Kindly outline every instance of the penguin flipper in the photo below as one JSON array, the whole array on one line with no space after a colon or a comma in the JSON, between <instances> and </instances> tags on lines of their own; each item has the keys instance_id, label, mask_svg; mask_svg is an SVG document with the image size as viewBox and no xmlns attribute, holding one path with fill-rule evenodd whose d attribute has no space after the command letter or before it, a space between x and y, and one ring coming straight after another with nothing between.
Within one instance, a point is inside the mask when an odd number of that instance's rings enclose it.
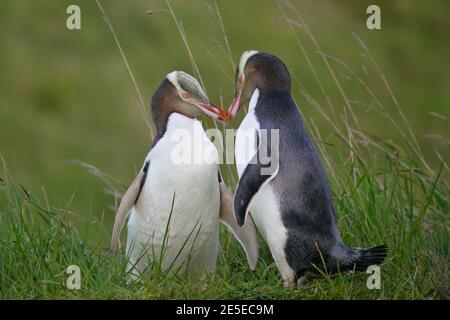
<instances>
[{"instance_id":1,"label":"penguin flipper","mask_svg":"<svg viewBox=\"0 0 450 320\"><path fill-rule=\"evenodd\" d=\"M279 164L279 134L277 130L265 130L261 132L263 130L258 130L257 135L258 147L256 152L246 167L238 182L234 199L234 209L237 222L241 227L244 224L250 203L254 197L264 185L274 178L278 172ZM274 137L276 141L272 141Z\"/></svg>"},{"instance_id":2,"label":"penguin flipper","mask_svg":"<svg viewBox=\"0 0 450 320\"><path fill-rule=\"evenodd\" d=\"M258 260L259 254L259 245L257 239L255 227L251 219L247 219L246 223L242 227L237 224L234 214L233 205L233 194L226 186L222 180L220 183L220 219L231 231L243 248L246 254L249 265L251 270L254 270Z\"/></svg>"},{"instance_id":3,"label":"penguin flipper","mask_svg":"<svg viewBox=\"0 0 450 320\"><path fill-rule=\"evenodd\" d=\"M111 244L112 253L116 252L118 240L125 221L136 202L137 201L145 181L149 164L148 160L142 169L135 178L127 190L122 199L116 214L112 235Z\"/></svg>"}]
</instances>

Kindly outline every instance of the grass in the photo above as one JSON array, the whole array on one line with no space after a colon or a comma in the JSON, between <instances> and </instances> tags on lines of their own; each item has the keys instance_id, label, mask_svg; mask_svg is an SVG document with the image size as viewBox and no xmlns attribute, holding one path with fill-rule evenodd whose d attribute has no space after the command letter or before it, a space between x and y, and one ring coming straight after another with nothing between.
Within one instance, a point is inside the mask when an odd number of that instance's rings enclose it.
<instances>
[{"instance_id":1,"label":"grass","mask_svg":"<svg viewBox=\"0 0 450 320\"><path fill-rule=\"evenodd\" d=\"M101 225L87 225L83 236L68 218L68 210L51 208L24 189L16 186L7 179L2 181L0 217L0 297L4 299L174 299L398 299L448 299L448 202L439 194L448 192L437 178L428 180L415 178L415 170L401 170L396 160L387 158L383 170L358 167L358 178L355 183L351 175L341 176L341 183L346 185L348 190L334 187L339 216L339 226L347 244L366 246L387 243L390 249L388 261L382 266L382 289L369 291L366 286L367 275L362 273L319 280L297 289L285 289L266 246L262 246L261 257L256 270L252 272L248 269L245 256L240 247L230 234L222 226L220 235L222 247L216 273L199 282L192 283L185 279L172 276L156 271L141 284L127 284L125 278L126 261L123 254L113 255L98 242L87 241L86 235L93 232L110 233ZM81 290L68 290L65 285L68 276L64 270L70 265L78 265L81 270Z\"/></svg>"},{"instance_id":2,"label":"grass","mask_svg":"<svg viewBox=\"0 0 450 320\"><path fill-rule=\"evenodd\" d=\"M126 284L126 260L123 254L112 255L105 245L110 236L111 226L107 212L84 214L81 219L71 208L74 197L70 197L63 205L50 203L45 190L38 194L17 183L4 161L1 173L0 192L0 298L7 299L134 299L435 299L449 299L448 267L449 255L449 202L448 167L442 156L439 165L431 165L401 107L387 78L367 45L355 34L355 40L364 55L368 57L367 67L373 78L368 79L354 70L354 65L324 52L312 30L299 11L288 2L275 2L287 31L291 34L299 55L307 62L305 66L312 73L311 85L318 85L319 91L311 92L300 76L293 72L293 86L296 96L302 99L301 109L308 129L320 152L331 183L337 208L339 228L346 244L367 247L386 243L389 247L388 259L381 269L381 290L368 290L366 286L367 274L361 273L318 280L298 289L285 289L266 245L262 245L260 259L255 271L249 271L244 253L231 235L221 225L220 234L221 249L216 273L199 282L193 283L186 279L172 276L156 270L140 284ZM100 180L114 208L123 188L123 183L88 164L77 162ZM200 69L188 38L173 8L167 3L168 12L173 19L197 77L201 78ZM64 272L69 265L78 265L81 270L81 290L68 290L65 285L68 275ZM230 65L234 65L229 40L219 7L215 4L211 9L220 25L226 55ZM142 112L142 99L135 78L109 18L103 9L105 17L139 97L139 107ZM363 118L377 118L387 131L394 132L393 138L379 137L365 128ZM352 94L373 102L364 106L364 112L356 108L341 75L342 71L352 79ZM221 167L228 186L235 187L237 179L234 167ZM374 77L384 86L388 100L379 98L372 88ZM305 115L304 109L314 109L313 117ZM206 127L217 126L212 121L206 120ZM306 34L306 38L300 37L298 25L302 26L301 32ZM323 67L329 80L324 79ZM309 50L305 40L314 48ZM238 125L238 120L231 125Z\"/></svg>"}]
</instances>

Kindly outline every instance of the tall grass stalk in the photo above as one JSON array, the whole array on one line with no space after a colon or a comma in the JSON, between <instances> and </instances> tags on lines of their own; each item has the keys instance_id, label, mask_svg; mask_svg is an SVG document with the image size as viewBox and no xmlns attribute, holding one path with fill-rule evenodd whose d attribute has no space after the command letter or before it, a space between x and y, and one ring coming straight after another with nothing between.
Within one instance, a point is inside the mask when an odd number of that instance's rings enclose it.
<instances>
[{"instance_id":1,"label":"tall grass stalk","mask_svg":"<svg viewBox=\"0 0 450 320\"><path fill-rule=\"evenodd\" d=\"M104 20L113 36L115 44L116 44L119 51L122 59L124 63L129 74L139 99L139 103L138 106L144 121L150 133L152 140L155 136L155 130L151 120L149 119L149 115L146 111L144 100L138 85L135 78L119 40L117 35L110 20L108 15L102 5L100 0L95 0Z\"/></svg>"}]
</instances>

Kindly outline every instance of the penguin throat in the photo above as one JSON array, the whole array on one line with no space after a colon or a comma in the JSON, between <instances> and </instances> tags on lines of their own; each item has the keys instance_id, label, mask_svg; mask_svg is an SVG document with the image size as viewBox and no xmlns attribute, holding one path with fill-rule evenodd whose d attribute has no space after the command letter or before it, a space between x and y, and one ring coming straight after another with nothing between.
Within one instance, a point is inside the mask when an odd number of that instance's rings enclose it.
<instances>
[{"instance_id":1,"label":"penguin throat","mask_svg":"<svg viewBox=\"0 0 450 320\"><path fill-rule=\"evenodd\" d=\"M255 108L257 104L260 94L260 92L258 88L257 88L253 91L249 104L249 111L253 111Z\"/></svg>"}]
</instances>

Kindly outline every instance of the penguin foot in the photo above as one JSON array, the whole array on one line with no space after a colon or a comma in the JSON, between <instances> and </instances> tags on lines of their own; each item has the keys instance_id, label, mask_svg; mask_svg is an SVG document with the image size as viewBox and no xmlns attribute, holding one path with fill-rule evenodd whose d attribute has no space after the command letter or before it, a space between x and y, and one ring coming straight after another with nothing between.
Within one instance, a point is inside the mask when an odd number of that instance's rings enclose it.
<instances>
[{"instance_id":1,"label":"penguin foot","mask_svg":"<svg viewBox=\"0 0 450 320\"><path fill-rule=\"evenodd\" d=\"M287 280L284 280L283 284L285 288L291 288L296 286L296 284L294 280L290 279L285 279Z\"/></svg>"},{"instance_id":2,"label":"penguin foot","mask_svg":"<svg viewBox=\"0 0 450 320\"><path fill-rule=\"evenodd\" d=\"M300 287L304 286L313 280L318 279L319 277L319 275L311 273L306 273L306 274L300 277L297 281L297 286Z\"/></svg>"},{"instance_id":3,"label":"penguin foot","mask_svg":"<svg viewBox=\"0 0 450 320\"><path fill-rule=\"evenodd\" d=\"M300 287L304 286L305 285L309 282L309 280L307 276L304 276L300 277L297 281L297 286Z\"/></svg>"}]
</instances>

